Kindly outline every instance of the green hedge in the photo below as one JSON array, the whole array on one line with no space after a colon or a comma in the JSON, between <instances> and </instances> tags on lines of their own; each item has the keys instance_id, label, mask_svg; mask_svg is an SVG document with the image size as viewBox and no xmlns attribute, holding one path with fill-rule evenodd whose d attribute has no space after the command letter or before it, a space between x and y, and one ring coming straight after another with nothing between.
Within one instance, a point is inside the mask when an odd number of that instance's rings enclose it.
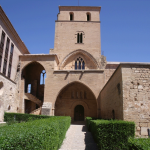
<instances>
[{"instance_id":1,"label":"green hedge","mask_svg":"<svg viewBox=\"0 0 150 150\"><path fill-rule=\"evenodd\" d=\"M150 138L129 138L128 143L129 141L129 150L150 150Z\"/></svg>"},{"instance_id":2,"label":"green hedge","mask_svg":"<svg viewBox=\"0 0 150 150\"><path fill-rule=\"evenodd\" d=\"M90 121L96 119L91 117L86 117L86 124L89 131L90 131Z\"/></svg>"},{"instance_id":3,"label":"green hedge","mask_svg":"<svg viewBox=\"0 0 150 150\"><path fill-rule=\"evenodd\" d=\"M9 124L11 124L19 122L25 122L33 120L42 119L46 118L50 118L50 116L40 115L25 114L21 113L6 113L5 111L4 117L4 121L8 123Z\"/></svg>"},{"instance_id":4,"label":"green hedge","mask_svg":"<svg viewBox=\"0 0 150 150\"><path fill-rule=\"evenodd\" d=\"M27 150L31 149L52 150L57 150L61 145L65 136L66 132L70 125L71 119L70 117L49 117L51 118L37 120L31 121L24 123L18 123L7 126L1 127L0 130L0 149L5 150Z\"/></svg>"},{"instance_id":5,"label":"green hedge","mask_svg":"<svg viewBox=\"0 0 150 150\"><path fill-rule=\"evenodd\" d=\"M134 137L135 131L135 124L134 122L130 122L118 120L90 120L90 129L94 138L98 145L99 149L109 150L118 149L128 149L128 137Z\"/></svg>"}]
</instances>

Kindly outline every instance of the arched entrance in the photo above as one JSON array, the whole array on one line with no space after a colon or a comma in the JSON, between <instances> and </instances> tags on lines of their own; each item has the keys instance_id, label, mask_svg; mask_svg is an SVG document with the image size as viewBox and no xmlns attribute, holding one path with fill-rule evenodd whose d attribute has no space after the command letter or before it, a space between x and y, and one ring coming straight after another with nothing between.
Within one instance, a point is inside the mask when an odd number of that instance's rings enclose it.
<instances>
[{"instance_id":1,"label":"arched entrance","mask_svg":"<svg viewBox=\"0 0 150 150\"><path fill-rule=\"evenodd\" d=\"M77 105L74 110L74 121L84 121L84 107L81 105Z\"/></svg>"},{"instance_id":2,"label":"arched entrance","mask_svg":"<svg viewBox=\"0 0 150 150\"><path fill-rule=\"evenodd\" d=\"M78 82L72 82L64 87L60 92L57 97L55 104L55 116L71 116L72 121L83 120L86 118L84 117L97 117L97 106L96 99L93 93L87 86L82 83ZM81 114L81 118L80 116Z\"/></svg>"}]
</instances>

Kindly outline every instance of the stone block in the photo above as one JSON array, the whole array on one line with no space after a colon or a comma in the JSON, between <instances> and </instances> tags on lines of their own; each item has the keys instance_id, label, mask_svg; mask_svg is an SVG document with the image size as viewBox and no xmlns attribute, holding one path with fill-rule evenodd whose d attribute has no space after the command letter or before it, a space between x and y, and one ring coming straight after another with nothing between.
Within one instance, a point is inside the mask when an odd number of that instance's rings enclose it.
<instances>
[{"instance_id":1,"label":"stone block","mask_svg":"<svg viewBox=\"0 0 150 150\"><path fill-rule=\"evenodd\" d=\"M143 136L147 136L148 134L148 129L147 131L148 127L141 127L141 135Z\"/></svg>"},{"instance_id":2,"label":"stone block","mask_svg":"<svg viewBox=\"0 0 150 150\"><path fill-rule=\"evenodd\" d=\"M140 127L136 127L136 130L139 131L142 129Z\"/></svg>"},{"instance_id":3,"label":"stone block","mask_svg":"<svg viewBox=\"0 0 150 150\"><path fill-rule=\"evenodd\" d=\"M147 127L148 125L148 123L140 123L140 127Z\"/></svg>"}]
</instances>

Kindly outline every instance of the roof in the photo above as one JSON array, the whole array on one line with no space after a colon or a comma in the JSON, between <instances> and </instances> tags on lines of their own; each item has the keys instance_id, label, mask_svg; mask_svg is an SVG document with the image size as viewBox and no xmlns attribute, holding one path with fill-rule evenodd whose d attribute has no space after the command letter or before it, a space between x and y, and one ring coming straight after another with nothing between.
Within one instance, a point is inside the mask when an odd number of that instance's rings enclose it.
<instances>
[{"instance_id":1,"label":"roof","mask_svg":"<svg viewBox=\"0 0 150 150\"><path fill-rule=\"evenodd\" d=\"M7 16L3 10L1 6L0 7L0 18L6 27L12 35L18 44L21 49L23 53L30 54L30 53L23 41L21 39L13 26Z\"/></svg>"}]
</instances>

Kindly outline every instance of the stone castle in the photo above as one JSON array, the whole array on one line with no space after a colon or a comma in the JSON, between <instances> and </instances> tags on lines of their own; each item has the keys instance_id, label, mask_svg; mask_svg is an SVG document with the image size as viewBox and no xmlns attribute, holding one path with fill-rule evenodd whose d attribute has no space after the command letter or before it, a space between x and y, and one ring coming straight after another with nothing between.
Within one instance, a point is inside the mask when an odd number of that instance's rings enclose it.
<instances>
[{"instance_id":1,"label":"stone castle","mask_svg":"<svg viewBox=\"0 0 150 150\"><path fill-rule=\"evenodd\" d=\"M83 121L87 116L107 119L117 119L130 121L134 121L136 124L136 136L147 136L148 134L147 130L150 126L150 63L129 63L107 62L105 56L101 55L100 19L100 15L101 7L68 6L59 6L59 11L57 20L55 22L55 38L54 49L50 49L49 54L30 54L24 43L22 41L11 23L2 8L0 6L0 121L3 121L3 116L4 112L9 112L28 113L41 115L71 116L72 121Z\"/></svg>"}]
</instances>

